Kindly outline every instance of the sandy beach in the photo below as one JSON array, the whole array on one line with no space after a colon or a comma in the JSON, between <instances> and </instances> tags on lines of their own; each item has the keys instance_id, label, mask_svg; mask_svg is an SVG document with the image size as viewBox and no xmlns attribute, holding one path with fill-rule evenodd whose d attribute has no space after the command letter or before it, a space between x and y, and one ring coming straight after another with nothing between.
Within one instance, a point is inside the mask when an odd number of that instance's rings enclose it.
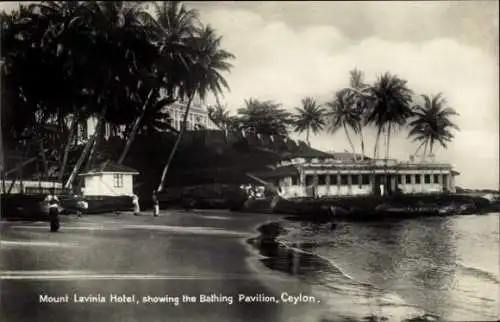
<instances>
[{"instance_id":1,"label":"sandy beach","mask_svg":"<svg viewBox=\"0 0 500 322\"><path fill-rule=\"evenodd\" d=\"M280 218L272 215L231 213L222 211L164 211L161 217L155 218L149 214L136 217L129 214L90 216L81 218L63 217L61 232L51 235L45 222L1 222L1 235L0 268L2 272L0 282L0 321L238 321L319 321L322 303L320 298L312 299L307 285L285 274L271 270L261 263L258 251L247 243L248 239L258 235L257 227Z\"/></svg>"}]
</instances>

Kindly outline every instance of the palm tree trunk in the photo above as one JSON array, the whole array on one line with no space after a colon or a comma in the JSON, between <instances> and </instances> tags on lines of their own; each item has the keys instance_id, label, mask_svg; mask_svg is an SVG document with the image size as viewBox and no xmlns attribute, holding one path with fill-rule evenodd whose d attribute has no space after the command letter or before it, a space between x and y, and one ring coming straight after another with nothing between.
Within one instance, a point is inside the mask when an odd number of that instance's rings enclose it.
<instances>
[{"instance_id":1,"label":"palm tree trunk","mask_svg":"<svg viewBox=\"0 0 500 322\"><path fill-rule=\"evenodd\" d=\"M361 160L364 160L365 154L364 137L363 131L361 126L360 128L360 130L359 134L360 132L361 148Z\"/></svg>"},{"instance_id":2,"label":"palm tree trunk","mask_svg":"<svg viewBox=\"0 0 500 322\"><path fill-rule=\"evenodd\" d=\"M92 166L95 153L98 143L98 142L101 138L102 130L100 130L99 133L96 134L96 138L93 141L90 151L88 155L87 161L85 166L84 169L85 172L89 170L91 167Z\"/></svg>"},{"instance_id":3,"label":"palm tree trunk","mask_svg":"<svg viewBox=\"0 0 500 322\"><path fill-rule=\"evenodd\" d=\"M350 137L348 130L346 125L344 124L343 126L350 145L354 155L355 161L356 159L356 153L355 148Z\"/></svg>"},{"instance_id":4,"label":"palm tree trunk","mask_svg":"<svg viewBox=\"0 0 500 322\"><path fill-rule=\"evenodd\" d=\"M94 143L99 132L104 122L104 117L107 110L107 104L101 112L95 131L91 138L89 138L77 162L77 163L73 169L71 174L64 186L66 189L70 188L77 174L86 158L86 157Z\"/></svg>"},{"instance_id":5,"label":"palm tree trunk","mask_svg":"<svg viewBox=\"0 0 500 322\"><path fill-rule=\"evenodd\" d=\"M385 155L386 163L389 158L390 144L391 129L391 125L389 122L388 126L387 135L386 152L386 157Z\"/></svg>"},{"instance_id":6,"label":"palm tree trunk","mask_svg":"<svg viewBox=\"0 0 500 322\"><path fill-rule=\"evenodd\" d=\"M425 143L424 151L422 156L421 161L425 161L426 155L428 144L427 140Z\"/></svg>"},{"instance_id":7,"label":"palm tree trunk","mask_svg":"<svg viewBox=\"0 0 500 322\"><path fill-rule=\"evenodd\" d=\"M77 132L78 126L78 118L76 114L75 113L73 122L70 128L70 131L69 135L68 140L64 148L62 163L60 168L59 179L62 183L67 165L70 149L73 142L74 137Z\"/></svg>"},{"instance_id":8,"label":"palm tree trunk","mask_svg":"<svg viewBox=\"0 0 500 322\"><path fill-rule=\"evenodd\" d=\"M18 172L18 174L20 182L20 193L23 194L24 194L23 175L24 177L23 172L23 166L21 165L19 165L17 170Z\"/></svg>"},{"instance_id":9,"label":"palm tree trunk","mask_svg":"<svg viewBox=\"0 0 500 322\"><path fill-rule=\"evenodd\" d=\"M378 147L380 138L382 131L382 127L379 127L377 133L376 137L376 141L374 147L373 159L376 159L377 157Z\"/></svg>"},{"instance_id":10,"label":"palm tree trunk","mask_svg":"<svg viewBox=\"0 0 500 322\"><path fill-rule=\"evenodd\" d=\"M39 140L39 147L41 152L41 156L43 165L43 175L45 179L48 175L48 163L46 155L45 150L43 143L43 139L41 137Z\"/></svg>"},{"instance_id":11,"label":"palm tree trunk","mask_svg":"<svg viewBox=\"0 0 500 322\"><path fill-rule=\"evenodd\" d=\"M143 105L141 112L141 114L137 117L131 130L129 133L127 141L123 151L119 158L117 163L122 164L129 151L132 144L135 139L140 125L144 117L148 105L153 93L153 89L151 89Z\"/></svg>"},{"instance_id":12,"label":"palm tree trunk","mask_svg":"<svg viewBox=\"0 0 500 322\"><path fill-rule=\"evenodd\" d=\"M188 101L185 113L184 112L183 122L181 125L181 129L178 135L174 145L172 149L166 164L165 164L158 187L156 190L157 192L161 192L163 189L164 184L168 170L175 154L179 144L186 130L187 119L189 114L189 112L194 95L191 95L188 100Z\"/></svg>"},{"instance_id":13,"label":"palm tree trunk","mask_svg":"<svg viewBox=\"0 0 500 322\"><path fill-rule=\"evenodd\" d=\"M418 147L415 152L415 154L416 156L423 145L424 147L425 142L425 141L421 143Z\"/></svg>"},{"instance_id":14,"label":"palm tree trunk","mask_svg":"<svg viewBox=\"0 0 500 322\"><path fill-rule=\"evenodd\" d=\"M309 126L306 131L306 141L309 147L310 147L309 134L310 131Z\"/></svg>"}]
</instances>

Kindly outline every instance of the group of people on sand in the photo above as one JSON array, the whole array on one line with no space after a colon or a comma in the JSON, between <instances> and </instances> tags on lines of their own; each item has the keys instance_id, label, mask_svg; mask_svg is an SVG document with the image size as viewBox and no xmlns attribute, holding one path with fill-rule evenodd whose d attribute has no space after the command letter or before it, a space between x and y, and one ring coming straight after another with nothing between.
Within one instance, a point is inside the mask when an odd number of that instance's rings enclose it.
<instances>
[{"instance_id":1,"label":"group of people on sand","mask_svg":"<svg viewBox=\"0 0 500 322\"><path fill-rule=\"evenodd\" d=\"M48 212L50 224L50 232L57 232L60 227L60 220L59 216L61 208L60 203L60 199L56 194L53 188L49 190L49 193L44 200L44 202L48 208ZM76 213L79 218L84 214L85 214L88 209L88 202L82 198L84 197L77 195L73 195L76 200Z\"/></svg>"},{"instance_id":2,"label":"group of people on sand","mask_svg":"<svg viewBox=\"0 0 500 322\"><path fill-rule=\"evenodd\" d=\"M59 217L61 208L60 203L60 199L56 194L53 188L49 190L49 193L46 197L43 202L48 209L48 214L50 225L50 232L57 232L60 227L60 219ZM74 197L76 200L76 211L77 217L81 217L88 209L88 202L81 196L75 195ZM153 205L153 213L155 217L159 216L159 202L157 192L153 191L152 197ZM138 216L141 214L139 200L138 196L134 194L132 197L132 200L134 215Z\"/></svg>"},{"instance_id":3,"label":"group of people on sand","mask_svg":"<svg viewBox=\"0 0 500 322\"><path fill-rule=\"evenodd\" d=\"M153 211L153 215L156 217L160 216L159 215L159 202L156 189L154 190L152 194ZM141 214L139 200L138 196L134 194L132 197L132 202L134 209L134 214L135 216L139 216Z\"/></svg>"}]
</instances>

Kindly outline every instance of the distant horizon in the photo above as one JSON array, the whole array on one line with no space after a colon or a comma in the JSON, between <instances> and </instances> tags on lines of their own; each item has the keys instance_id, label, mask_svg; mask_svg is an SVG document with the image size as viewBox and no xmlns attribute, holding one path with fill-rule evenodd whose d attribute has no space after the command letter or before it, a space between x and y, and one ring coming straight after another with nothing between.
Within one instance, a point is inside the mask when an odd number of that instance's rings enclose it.
<instances>
[{"instance_id":1,"label":"distant horizon","mask_svg":"<svg viewBox=\"0 0 500 322\"><path fill-rule=\"evenodd\" d=\"M454 119L461 130L446 150L440 147L435 148L436 161L450 162L459 173L455 185L472 189L499 189L499 133L498 26L499 15L498 1L384 2L239 2L207 2L187 1L186 6L197 9L203 23L212 25L222 37L222 47L236 56L231 74L224 74L232 91L225 93L224 99L233 115L243 104L245 99L253 98L280 102L289 112L299 106L302 98L312 96L322 103L332 98L334 92L348 85L350 70L356 68L364 72L367 82L372 83L379 74L389 72L407 80L416 97L422 94L433 95L441 92L460 116ZM323 133L310 138L312 147L325 151L332 150L340 151L351 150L342 130L334 135ZM392 137L390 157L406 161L418 146L407 139L407 132L403 130ZM375 131L368 128L365 133L365 155L373 155ZM0 10L11 10L18 7L19 2L2 2ZM352 141L360 154L360 140L356 136ZM304 136L293 133L291 138L304 140ZM206 103L213 104L215 99L209 98Z\"/></svg>"}]
</instances>

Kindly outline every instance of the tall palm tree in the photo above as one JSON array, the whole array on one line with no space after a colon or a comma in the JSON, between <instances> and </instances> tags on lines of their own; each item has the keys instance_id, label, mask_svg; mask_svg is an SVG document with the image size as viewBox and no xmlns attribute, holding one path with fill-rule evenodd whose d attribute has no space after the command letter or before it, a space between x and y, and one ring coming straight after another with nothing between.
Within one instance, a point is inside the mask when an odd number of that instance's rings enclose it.
<instances>
[{"instance_id":1,"label":"tall palm tree","mask_svg":"<svg viewBox=\"0 0 500 322\"><path fill-rule=\"evenodd\" d=\"M369 92L370 86L364 82L364 73L356 69L350 71L350 76L348 92L352 95L352 100L353 108L359 115L359 120L357 126L353 129L355 133L360 136L361 146L361 158L364 159L365 153L364 137L363 130L366 124L366 117L369 112L370 104L370 94Z\"/></svg>"},{"instance_id":2,"label":"tall palm tree","mask_svg":"<svg viewBox=\"0 0 500 322\"><path fill-rule=\"evenodd\" d=\"M330 109L325 113L329 125L328 130L331 134L337 132L340 128L344 129L347 138L354 155L356 155L356 151L349 133L349 129L356 132L359 126L360 120L360 115L353 107L353 98L348 89L343 89L335 93L335 97L325 105Z\"/></svg>"},{"instance_id":3,"label":"tall palm tree","mask_svg":"<svg viewBox=\"0 0 500 322\"><path fill-rule=\"evenodd\" d=\"M180 1L164 1L159 3L153 2L153 14L149 15L144 12L139 12L144 27L143 29L158 47L158 60L154 65L154 69L148 72L154 76L155 81L149 88L146 99L141 101L142 105L141 111L129 132L126 144L118 160L119 165L123 162L137 134L143 126L152 127L144 123L152 117L157 118L161 116L163 108L179 100L179 89L182 84L181 75L187 73L188 63L194 53L192 48L188 44L189 40L193 38L200 27L198 12L194 10L188 10ZM167 92L166 98L161 93L162 88Z\"/></svg>"},{"instance_id":4,"label":"tall palm tree","mask_svg":"<svg viewBox=\"0 0 500 322\"><path fill-rule=\"evenodd\" d=\"M436 142L446 149L447 143L451 142L454 137L452 130L459 130L459 127L450 120L451 117L460 115L452 108L447 107L446 99L439 93L433 96L422 95L424 105L416 105L414 108L414 119L408 124L410 128L408 137L413 139L414 142L421 142L415 154L424 146L424 152L422 158L424 161L427 151L429 147L429 153L432 154L434 145Z\"/></svg>"},{"instance_id":5,"label":"tall palm tree","mask_svg":"<svg viewBox=\"0 0 500 322\"><path fill-rule=\"evenodd\" d=\"M221 48L222 37L218 36L213 28L208 25L202 29L197 37L187 38L187 45L194 50L194 54L189 57L190 61L187 63L188 69L182 80L182 85L179 89L179 94L188 100L182 123L180 132L174 144L166 164L165 164L157 190L158 192L162 191L168 170L181 140L186 130L187 119L194 96L198 95L203 101L209 92L213 93L217 97L222 94L224 89L229 89L229 85L223 76L221 72L229 72L232 66L229 61L233 59L234 55Z\"/></svg>"},{"instance_id":6,"label":"tall palm tree","mask_svg":"<svg viewBox=\"0 0 500 322\"><path fill-rule=\"evenodd\" d=\"M84 3L87 23L90 27L89 33L91 37L89 46L94 48L94 53L89 54L97 62L92 65L95 71L88 79L91 94L96 103L89 106L95 116L97 114L97 125L94 133L87 142L82 153L65 185L66 189L70 187L84 161L88 155L87 167L91 164L96 150L95 146L102 134L106 119L123 112L123 97L127 97L129 92L124 84L131 79L129 72L137 62L130 48L130 40L142 34L143 25L140 4L119 1L111 2L103 2L91 1Z\"/></svg>"},{"instance_id":7,"label":"tall palm tree","mask_svg":"<svg viewBox=\"0 0 500 322\"><path fill-rule=\"evenodd\" d=\"M412 114L411 104L412 102L412 92L407 85L407 81L400 78L387 72L379 77L373 87L369 88L372 104L369 114L367 116L367 124L373 124L377 129L376 141L374 149L374 160L377 156L377 151L381 134L385 132L386 138L386 154L385 159L387 160L389 156L390 138L393 131L405 125L408 119Z\"/></svg>"},{"instance_id":8,"label":"tall palm tree","mask_svg":"<svg viewBox=\"0 0 500 322\"><path fill-rule=\"evenodd\" d=\"M74 1L43 1L39 4L34 4L30 6L33 11L39 12L41 17L49 22L42 39L41 46L53 51L53 57L61 61L64 66L65 78L65 82L77 89L81 84L78 73L85 59L85 53L77 52L71 44L81 39L81 35L85 35L85 27L88 12L82 2ZM77 130L78 119L82 119L85 114L82 104L84 104L84 95L74 95L75 93L62 88L63 95L72 95L66 99L73 103L68 105L62 104L56 105L57 111L52 111L57 114L59 126L59 133L63 133L68 134L60 139L62 145L60 151L61 155L59 169L59 180L63 180L67 165L69 152L73 142L73 138ZM69 128L69 133L66 133L62 130L66 127L65 123L73 123Z\"/></svg>"},{"instance_id":9,"label":"tall palm tree","mask_svg":"<svg viewBox=\"0 0 500 322\"><path fill-rule=\"evenodd\" d=\"M302 108L296 108L295 123L295 131L301 133L305 131L306 133L306 143L310 146L309 136L311 130L315 134L322 130L325 125L324 116L327 110L317 103L315 99L310 97L305 97L307 98L302 99Z\"/></svg>"}]
</instances>

